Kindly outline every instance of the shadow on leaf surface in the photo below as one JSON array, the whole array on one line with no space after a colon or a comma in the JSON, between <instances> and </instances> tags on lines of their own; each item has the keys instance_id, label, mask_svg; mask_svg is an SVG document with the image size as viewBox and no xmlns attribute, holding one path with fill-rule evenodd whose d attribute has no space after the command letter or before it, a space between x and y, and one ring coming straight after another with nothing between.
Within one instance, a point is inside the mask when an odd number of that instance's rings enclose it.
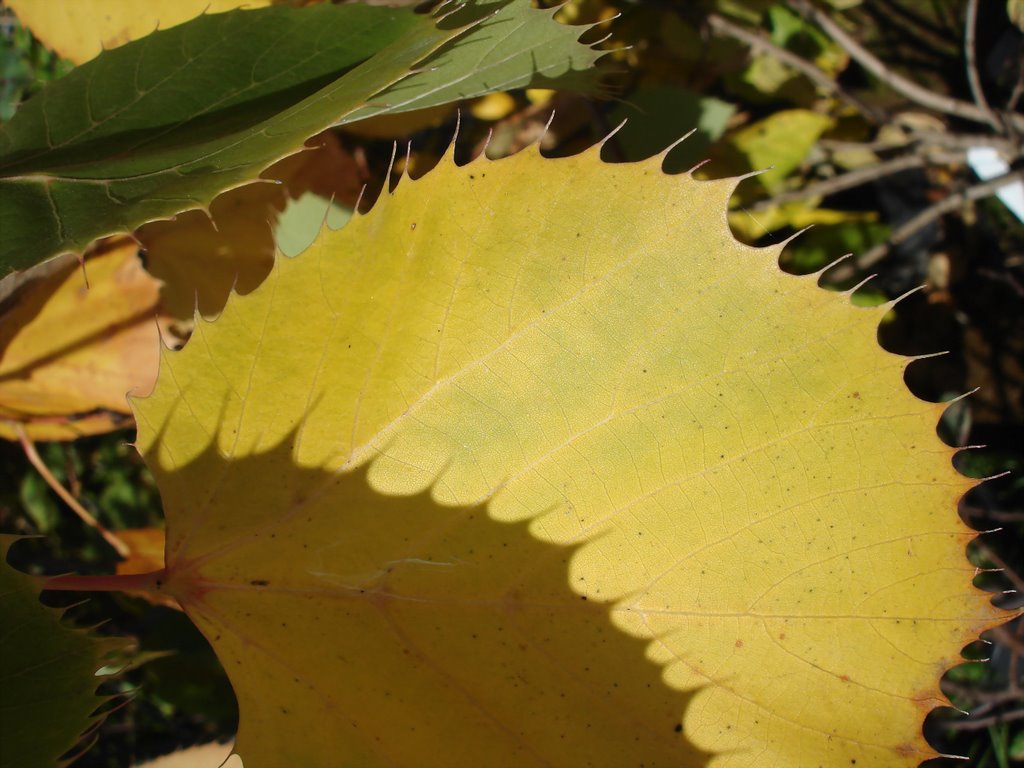
<instances>
[{"instance_id":1,"label":"shadow on leaf surface","mask_svg":"<svg viewBox=\"0 0 1024 768\"><path fill-rule=\"evenodd\" d=\"M292 459L293 437L268 451L228 460L211 447L162 483L165 488L215 488L191 528L171 537L186 544L168 559L166 590L179 600L216 649L238 695L241 718L238 749L248 768L285 764L698 766L708 757L686 741L680 723L691 695L663 685L660 666L645 658L645 640L629 637L610 623L610 606L581 596L570 587L568 569L575 548L542 543L529 533L527 523L498 523L488 517L486 506L440 506L428 492L393 497L374 491L366 480L370 465L339 474L297 466ZM191 502L165 495L166 508Z\"/></svg>"}]
</instances>

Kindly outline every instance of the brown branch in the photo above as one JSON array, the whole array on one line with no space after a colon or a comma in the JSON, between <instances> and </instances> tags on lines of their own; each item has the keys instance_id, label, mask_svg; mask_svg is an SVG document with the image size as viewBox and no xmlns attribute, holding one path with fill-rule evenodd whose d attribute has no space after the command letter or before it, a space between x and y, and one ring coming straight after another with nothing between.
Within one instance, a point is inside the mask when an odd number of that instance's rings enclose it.
<instances>
[{"instance_id":1,"label":"brown branch","mask_svg":"<svg viewBox=\"0 0 1024 768\"><path fill-rule=\"evenodd\" d=\"M966 11L964 49L968 82L975 103L984 114L987 121L997 132L1001 132L1002 127L999 120L987 102L981 83L976 60L976 47L975 43L978 6L978 0L968 0Z\"/></svg>"},{"instance_id":2,"label":"brown branch","mask_svg":"<svg viewBox=\"0 0 1024 768\"><path fill-rule=\"evenodd\" d=\"M942 113L981 123L989 123L989 116L976 104L933 92L893 71L846 32L827 14L818 9L808 0L786 0L787 5L797 13L815 23L865 69L900 94L919 105ZM1024 115L1011 114L1006 117L1017 130L1024 131Z\"/></svg>"},{"instance_id":3,"label":"brown branch","mask_svg":"<svg viewBox=\"0 0 1024 768\"><path fill-rule=\"evenodd\" d=\"M831 92L854 108L873 124L882 124L887 117L879 111L843 89L838 82L812 63L781 47L767 39L740 26L717 14L710 14L707 18L709 24L716 33L727 35L748 45L753 50L771 54L777 60L801 73L824 90Z\"/></svg>"},{"instance_id":4,"label":"brown branch","mask_svg":"<svg viewBox=\"0 0 1024 768\"><path fill-rule=\"evenodd\" d=\"M956 731L973 730L979 730L1003 723L1024 719L1024 709L992 715L983 718L954 721L950 721L944 724L946 728Z\"/></svg>"},{"instance_id":5,"label":"brown branch","mask_svg":"<svg viewBox=\"0 0 1024 768\"><path fill-rule=\"evenodd\" d=\"M908 155L877 163L818 182L799 189L781 193L773 197L756 203L750 210L756 212L773 206L817 196L823 197L873 181L909 169L925 166L925 158L917 155Z\"/></svg>"},{"instance_id":6,"label":"brown branch","mask_svg":"<svg viewBox=\"0 0 1024 768\"><path fill-rule=\"evenodd\" d=\"M876 152L907 149L913 147L937 146L951 151L964 153L971 147L990 147L997 150L1012 162L1016 157L1020 156L1022 149L1006 138L989 134L956 133L916 130L908 133L902 142L896 143L891 140L883 139L867 142L847 141L832 139L820 139L819 144L822 148L830 151L865 150ZM895 122L900 123L899 116Z\"/></svg>"},{"instance_id":7,"label":"brown branch","mask_svg":"<svg viewBox=\"0 0 1024 768\"><path fill-rule=\"evenodd\" d=\"M943 691L948 695L955 695L974 702L979 702L980 706L973 708L973 714L980 714L982 705L991 708L1010 701L1017 701L1020 694L1016 691L1007 689L993 690L984 690L971 685L963 685L944 680L942 684Z\"/></svg>"},{"instance_id":8,"label":"brown branch","mask_svg":"<svg viewBox=\"0 0 1024 768\"><path fill-rule=\"evenodd\" d=\"M1024 594L1024 579L1019 575L994 551L988 546L981 544L979 548L984 557L994 564L1012 584L1019 593Z\"/></svg>"},{"instance_id":9,"label":"brown branch","mask_svg":"<svg viewBox=\"0 0 1024 768\"><path fill-rule=\"evenodd\" d=\"M1017 81L1007 101L1006 108L1006 112L1014 112L1024 94L1024 61L1020 66L1020 70Z\"/></svg>"},{"instance_id":10,"label":"brown branch","mask_svg":"<svg viewBox=\"0 0 1024 768\"><path fill-rule=\"evenodd\" d=\"M1005 138L988 134L955 133L928 131L918 131L911 134L911 139L920 143L940 146L947 149L964 152L973 147L990 147L999 151L1011 160L1015 158L1020 154L1021 148Z\"/></svg>"},{"instance_id":11,"label":"brown branch","mask_svg":"<svg viewBox=\"0 0 1024 768\"><path fill-rule=\"evenodd\" d=\"M858 269L867 269L886 257L892 249L909 239L926 226L959 207L965 202L982 199L990 196L1006 184L1019 180L1024 180L1024 170L1017 170L964 189L921 211L894 231L886 241L874 247L854 260L853 265L846 261L830 273L830 280L840 282L852 277Z\"/></svg>"},{"instance_id":12,"label":"brown branch","mask_svg":"<svg viewBox=\"0 0 1024 768\"><path fill-rule=\"evenodd\" d=\"M1002 625L991 630L991 634L994 639L1001 644L1006 646L1017 656L1024 656L1024 641L1016 637L1007 627L1007 625ZM1009 683L1012 689L1007 693L1019 696L1020 694L1017 688L1017 681L1015 676L1011 675Z\"/></svg>"},{"instance_id":13,"label":"brown branch","mask_svg":"<svg viewBox=\"0 0 1024 768\"><path fill-rule=\"evenodd\" d=\"M19 424L16 429L19 440L27 458L54 492L88 525L93 528L123 557L127 557L131 549L119 538L104 526L77 501L53 475L40 457L31 438L26 433L23 427Z\"/></svg>"}]
</instances>

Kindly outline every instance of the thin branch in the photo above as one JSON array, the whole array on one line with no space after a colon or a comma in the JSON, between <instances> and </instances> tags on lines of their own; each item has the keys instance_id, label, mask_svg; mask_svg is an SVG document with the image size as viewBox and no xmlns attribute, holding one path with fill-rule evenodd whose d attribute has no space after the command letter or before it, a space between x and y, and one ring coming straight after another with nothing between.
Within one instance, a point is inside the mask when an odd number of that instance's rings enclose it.
<instances>
[{"instance_id":1,"label":"thin branch","mask_svg":"<svg viewBox=\"0 0 1024 768\"><path fill-rule=\"evenodd\" d=\"M909 169L925 166L925 158L917 155L907 155L867 166L794 190L782 193L768 199L760 201L750 208L755 212L774 206L818 196L823 197L873 181Z\"/></svg>"},{"instance_id":2,"label":"thin branch","mask_svg":"<svg viewBox=\"0 0 1024 768\"><path fill-rule=\"evenodd\" d=\"M710 26L716 33L727 35L748 45L753 50L771 54L777 60L803 74L824 90L831 92L854 108L873 124L880 124L885 121L886 116L879 111L843 89L838 82L812 63L777 45L767 39L740 26L717 14L710 14L707 18Z\"/></svg>"},{"instance_id":3,"label":"thin branch","mask_svg":"<svg viewBox=\"0 0 1024 768\"><path fill-rule=\"evenodd\" d=\"M1006 625L1002 625L991 630L991 634L994 639L1000 643L1008 647L1017 656L1024 656L1024 642L1018 638L1008 629ZM1017 681L1015 675L1010 675L1010 680L1011 690L1007 693L1019 696L1019 691L1017 691Z\"/></svg>"},{"instance_id":4,"label":"thin branch","mask_svg":"<svg viewBox=\"0 0 1024 768\"><path fill-rule=\"evenodd\" d=\"M971 147L990 147L997 150L1012 162L1022 151L1008 139L990 134L954 133L918 130L908 132L902 141L895 142L891 139L881 139L863 142L828 139L819 139L819 144L823 149L834 152L849 151L863 151L882 152L904 150L914 147L935 146L954 151L964 152ZM901 122L897 116L896 124Z\"/></svg>"},{"instance_id":5,"label":"thin branch","mask_svg":"<svg viewBox=\"0 0 1024 768\"><path fill-rule=\"evenodd\" d=\"M979 702L979 706L973 708L974 714L979 714L982 705L994 707L1009 701L1017 701L1020 694L1016 691L1007 689L991 690L981 689L972 685L963 685L944 680L942 684L943 691L948 695L956 695L973 702Z\"/></svg>"},{"instance_id":6,"label":"thin branch","mask_svg":"<svg viewBox=\"0 0 1024 768\"><path fill-rule=\"evenodd\" d=\"M1024 579L1019 575L994 551L982 543L979 547L982 554L1000 570L1003 574L1013 585L1018 592L1024 594Z\"/></svg>"},{"instance_id":7,"label":"thin branch","mask_svg":"<svg viewBox=\"0 0 1024 768\"><path fill-rule=\"evenodd\" d=\"M1003 723L1024 719L1024 709L992 715L988 717L956 721L951 721L944 724L946 728L956 731L973 730L978 730Z\"/></svg>"},{"instance_id":8,"label":"thin branch","mask_svg":"<svg viewBox=\"0 0 1024 768\"><path fill-rule=\"evenodd\" d=\"M915 103L942 113L981 123L989 123L988 115L975 104L948 96L936 93L894 72L847 33L827 14L819 10L808 0L786 0L787 4L797 13L813 21L863 67L894 90ZM1006 117L1018 130L1024 131L1024 115L1011 114Z\"/></svg>"},{"instance_id":9,"label":"thin branch","mask_svg":"<svg viewBox=\"0 0 1024 768\"><path fill-rule=\"evenodd\" d=\"M1017 170L964 189L921 211L894 231L886 241L874 247L855 260L853 264L846 261L830 273L830 280L840 282L853 276L857 269L867 269L886 257L891 250L907 240L934 221L959 207L965 202L982 199L990 196L1007 184L1019 180L1024 180L1024 170Z\"/></svg>"},{"instance_id":10,"label":"thin branch","mask_svg":"<svg viewBox=\"0 0 1024 768\"><path fill-rule=\"evenodd\" d=\"M1024 60L1020 65L1018 77L1017 81L1007 101L1005 109L1008 112L1014 112L1024 94Z\"/></svg>"},{"instance_id":11,"label":"thin branch","mask_svg":"<svg viewBox=\"0 0 1024 768\"><path fill-rule=\"evenodd\" d=\"M123 557L127 557L131 550L124 542L103 525L74 498L53 475L40 457L31 438L26 433L23 427L19 424L16 429L19 440L27 458L54 492L88 525L93 528Z\"/></svg>"},{"instance_id":12,"label":"thin branch","mask_svg":"<svg viewBox=\"0 0 1024 768\"><path fill-rule=\"evenodd\" d=\"M968 0L966 14L964 49L968 81L975 104L986 115L986 121L998 132L1002 131L999 120L987 102L982 86L976 60L976 27L978 7L978 0Z\"/></svg>"},{"instance_id":13,"label":"thin branch","mask_svg":"<svg viewBox=\"0 0 1024 768\"><path fill-rule=\"evenodd\" d=\"M925 144L929 144L943 147L947 149L965 151L973 147L990 147L997 150L1011 160L1017 157L1021 149L1008 139L988 134L954 133L931 131L917 131L910 135L912 140Z\"/></svg>"}]
</instances>

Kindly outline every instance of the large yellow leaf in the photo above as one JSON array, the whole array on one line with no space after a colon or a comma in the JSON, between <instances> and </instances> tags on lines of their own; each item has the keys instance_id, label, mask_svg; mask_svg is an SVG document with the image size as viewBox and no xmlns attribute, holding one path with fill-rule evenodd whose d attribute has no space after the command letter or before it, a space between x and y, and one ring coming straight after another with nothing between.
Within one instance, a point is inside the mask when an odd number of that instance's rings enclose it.
<instances>
[{"instance_id":1,"label":"large yellow leaf","mask_svg":"<svg viewBox=\"0 0 1024 768\"><path fill-rule=\"evenodd\" d=\"M124 236L102 243L84 263L92 287L87 286L81 265L72 256L6 279L19 285L0 302L0 438L17 439L17 424L22 426L36 440L66 440L128 426L128 391L141 395L148 394L156 377L159 354L157 315L159 283L141 268L137 244Z\"/></svg>"},{"instance_id":2,"label":"large yellow leaf","mask_svg":"<svg viewBox=\"0 0 1024 768\"><path fill-rule=\"evenodd\" d=\"M663 175L656 162L604 166L594 152L548 161L534 149L508 159L456 167L449 158L422 180L405 182L338 233L326 231L304 256L279 260L267 281L249 296L233 298L216 322L200 322L183 352L165 352L155 394L136 404L140 447L159 481L167 516L167 565L153 586L175 597L214 644L238 694L241 716L237 748L247 767L297 765L911 766L934 754L920 735L923 716L942 701L937 681L964 645L996 616L973 586L964 547L972 535L956 515L956 501L971 483L956 473L934 427L943 407L917 400L902 385L907 360L879 349L875 330L884 309L854 309L847 298L777 269L778 248L755 250L733 241L724 218L733 183Z\"/></svg>"},{"instance_id":3,"label":"large yellow leaf","mask_svg":"<svg viewBox=\"0 0 1024 768\"><path fill-rule=\"evenodd\" d=\"M158 28L167 29L206 13L217 13L240 7L259 7L271 4L269 0L73 0L6 0L23 25L29 28L47 47L77 64L90 60L102 52L148 35Z\"/></svg>"}]
</instances>

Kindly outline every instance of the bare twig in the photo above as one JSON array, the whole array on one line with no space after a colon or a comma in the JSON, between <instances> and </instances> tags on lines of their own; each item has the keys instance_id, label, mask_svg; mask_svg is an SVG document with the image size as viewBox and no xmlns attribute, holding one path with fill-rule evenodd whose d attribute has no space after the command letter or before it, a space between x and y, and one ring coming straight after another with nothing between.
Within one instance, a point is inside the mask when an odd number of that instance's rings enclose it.
<instances>
[{"instance_id":1,"label":"bare twig","mask_svg":"<svg viewBox=\"0 0 1024 768\"><path fill-rule=\"evenodd\" d=\"M994 628L991 632L992 637L1000 643L1008 647L1017 656L1024 656L1024 642L1018 638L1005 625ZM1020 695L1017 679L1015 675L1010 675L1009 683L1010 685L1009 695Z\"/></svg>"},{"instance_id":2,"label":"bare twig","mask_svg":"<svg viewBox=\"0 0 1024 768\"><path fill-rule=\"evenodd\" d=\"M786 0L787 4L796 12L816 23L859 64L894 90L917 104L942 113L981 123L989 123L989 116L975 104L948 96L936 93L894 72L846 32L827 14L819 10L808 0ZM1024 131L1024 116L1013 114L1006 116L1017 130Z\"/></svg>"},{"instance_id":3,"label":"bare twig","mask_svg":"<svg viewBox=\"0 0 1024 768\"><path fill-rule=\"evenodd\" d=\"M880 124L885 121L886 116L879 111L843 89L838 82L812 63L773 43L769 40L736 24L717 14L709 14L708 23L716 33L727 35L748 45L754 50L769 53L777 60L803 74L824 90L831 92L857 110L871 123Z\"/></svg>"},{"instance_id":4,"label":"bare twig","mask_svg":"<svg viewBox=\"0 0 1024 768\"><path fill-rule=\"evenodd\" d=\"M782 193L768 199L760 201L750 208L755 212L774 206L812 197L823 197L873 181L908 169L922 167L925 163L925 158L917 155L908 155L881 162L836 176L792 191Z\"/></svg>"},{"instance_id":5,"label":"bare twig","mask_svg":"<svg viewBox=\"0 0 1024 768\"><path fill-rule=\"evenodd\" d=\"M1003 574L1013 585L1018 592L1024 593L1024 579L1018 574L994 551L988 546L981 544L979 548L981 549L983 555L999 569Z\"/></svg>"},{"instance_id":6,"label":"bare twig","mask_svg":"<svg viewBox=\"0 0 1024 768\"><path fill-rule=\"evenodd\" d=\"M1017 170L964 189L921 211L894 231L886 241L876 246L854 260L853 265L846 261L831 272L830 279L836 281L843 281L853 276L857 269L867 269L887 256L891 249L901 244L932 222L961 206L965 202L989 197L1002 187L1011 182L1024 179L1024 170Z\"/></svg>"},{"instance_id":7,"label":"bare twig","mask_svg":"<svg viewBox=\"0 0 1024 768\"><path fill-rule=\"evenodd\" d=\"M1006 112L1011 113L1016 110L1024 93L1024 61L1022 61L1019 66L1018 79L1007 101L1005 108Z\"/></svg>"},{"instance_id":8,"label":"bare twig","mask_svg":"<svg viewBox=\"0 0 1024 768\"><path fill-rule=\"evenodd\" d=\"M948 695L955 695L961 697L966 702L978 702L991 708L1010 701L1018 701L1019 693L1011 689L987 690L971 685L958 684L948 680L943 680L942 687L944 692ZM973 714L981 714L981 706L972 707Z\"/></svg>"},{"instance_id":9,"label":"bare twig","mask_svg":"<svg viewBox=\"0 0 1024 768\"><path fill-rule=\"evenodd\" d=\"M1001 131L1000 121L990 107L985 96L981 83L976 60L976 47L975 43L978 6L978 0L968 0L966 14L964 48L968 81L975 104L986 115L986 120L997 132Z\"/></svg>"},{"instance_id":10,"label":"bare twig","mask_svg":"<svg viewBox=\"0 0 1024 768\"><path fill-rule=\"evenodd\" d=\"M977 730L984 729L992 725L1024 719L1024 709L991 715L983 718L945 722L945 727L954 731Z\"/></svg>"},{"instance_id":11,"label":"bare twig","mask_svg":"<svg viewBox=\"0 0 1024 768\"><path fill-rule=\"evenodd\" d=\"M881 152L903 150L913 147L934 146L954 151L966 152L968 148L980 146L994 148L1011 161L1017 157L1021 150L1009 139L988 134L957 133L917 130L908 133L903 141L895 142L890 139L879 139L874 141L862 142L831 139L821 139L818 144L824 149L831 151L864 151Z\"/></svg>"},{"instance_id":12,"label":"bare twig","mask_svg":"<svg viewBox=\"0 0 1024 768\"><path fill-rule=\"evenodd\" d=\"M932 145L954 150L965 151L972 147L990 147L996 149L1008 159L1013 160L1020 152L1020 147L1015 146L1013 142L1005 138L988 134L956 133L929 131L917 131L911 134L911 139L925 145Z\"/></svg>"},{"instance_id":13,"label":"bare twig","mask_svg":"<svg viewBox=\"0 0 1024 768\"><path fill-rule=\"evenodd\" d=\"M131 549L117 536L104 526L79 503L61 484L52 474L40 457L33 442L21 425L16 425L18 437L27 458L54 492L88 525L93 528L123 557L127 557Z\"/></svg>"}]
</instances>

